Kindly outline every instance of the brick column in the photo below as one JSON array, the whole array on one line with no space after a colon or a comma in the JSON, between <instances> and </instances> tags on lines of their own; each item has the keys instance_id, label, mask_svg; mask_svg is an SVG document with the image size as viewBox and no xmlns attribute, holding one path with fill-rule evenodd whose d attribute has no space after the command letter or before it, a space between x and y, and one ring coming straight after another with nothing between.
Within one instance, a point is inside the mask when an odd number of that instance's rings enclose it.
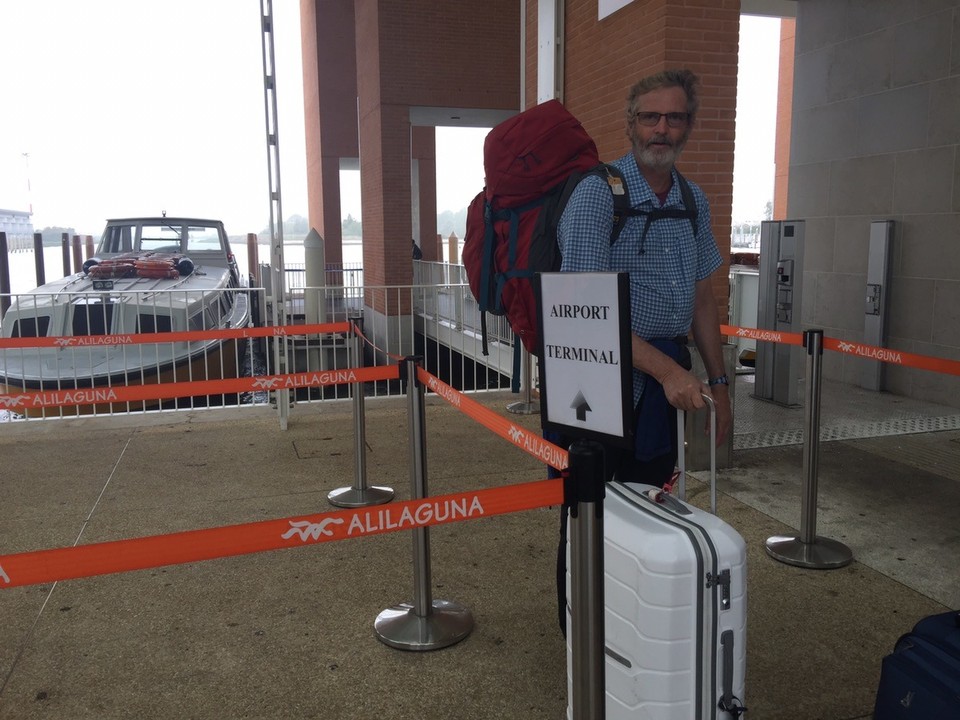
<instances>
[{"instance_id":1,"label":"brick column","mask_svg":"<svg viewBox=\"0 0 960 720\"><path fill-rule=\"evenodd\" d=\"M354 12L352 0L326 0L320 5L314 0L301 0L300 4L303 69L308 215L310 226L318 231L324 239L326 263L342 263L342 241L340 180L339 171L341 158L356 158L358 154L356 104L357 89L354 32Z\"/></svg>"},{"instance_id":2,"label":"brick column","mask_svg":"<svg viewBox=\"0 0 960 720\"><path fill-rule=\"evenodd\" d=\"M362 115L360 124L362 197L364 237L364 280L366 285L408 285L412 279L410 235L412 225L410 169L411 165L411 153L409 109L402 105L378 105Z\"/></svg>"},{"instance_id":3,"label":"brick column","mask_svg":"<svg viewBox=\"0 0 960 720\"><path fill-rule=\"evenodd\" d=\"M688 67L698 74L702 80L701 108L689 142L681 158L678 169L701 186L710 201L712 227L721 253L728 263L730 247L740 0L635 0L601 22L597 20L597 0L568 0L566 7L565 104L578 117L597 142L602 159L614 159L629 150L625 120L626 99L630 86L639 78L667 68ZM712 275L720 318L727 317L728 279L724 268Z\"/></svg>"}]
</instances>

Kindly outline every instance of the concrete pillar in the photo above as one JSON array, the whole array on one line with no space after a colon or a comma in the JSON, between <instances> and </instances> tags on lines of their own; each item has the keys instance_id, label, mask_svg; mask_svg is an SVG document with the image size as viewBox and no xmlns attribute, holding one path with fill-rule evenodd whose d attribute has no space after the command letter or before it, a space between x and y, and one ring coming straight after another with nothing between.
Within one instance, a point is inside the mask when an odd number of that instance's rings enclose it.
<instances>
[{"instance_id":1,"label":"concrete pillar","mask_svg":"<svg viewBox=\"0 0 960 720\"><path fill-rule=\"evenodd\" d=\"M417 193L415 199L418 209L414 225L414 236L423 253L423 261L437 261L440 257L436 252L436 246L432 243L423 241L436 235L437 206L436 201L436 172L435 127L412 127L412 153L417 166Z\"/></svg>"}]
</instances>

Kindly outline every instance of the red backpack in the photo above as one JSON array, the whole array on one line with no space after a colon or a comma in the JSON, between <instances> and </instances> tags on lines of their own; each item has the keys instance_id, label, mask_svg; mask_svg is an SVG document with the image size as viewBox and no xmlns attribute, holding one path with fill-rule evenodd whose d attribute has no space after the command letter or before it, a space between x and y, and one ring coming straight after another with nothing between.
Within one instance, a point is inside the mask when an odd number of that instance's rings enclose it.
<instances>
[{"instance_id":1,"label":"red backpack","mask_svg":"<svg viewBox=\"0 0 960 720\"><path fill-rule=\"evenodd\" d=\"M485 188L468 206L465 239L462 257L471 290L481 312L483 354L487 354L486 313L504 316L529 353L537 353L539 336L533 280L535 273L559 271L562 259L557 242L557 226L570 195L583 177L593 173L622 188L614 193L614 226L610 241L614 243L630 215L647 215L645 234L651 222L666 217L688 217L696 234L696 205L686 180L679 177L685 210L665 209L646 211L631 208L625 181L615 167L600 163L596 145L579 122L559 101L551 100L513 116L492 129L484 141ZM519 354L515 355L515 368L519 363Z\"/></svg>"},{"instance_id":2,"label":"red backpack","mask_svg":"<svg viewBox=\"0 0 960 720\"><path fill-rule=\"evenodd\" d=\"M596 145L577 120L557 100L550 100L512 117L493 128L484 141L485 190L477 195L468 208L463 259L471 289L482 313L506 316L512 328L529 352L537 352L536 306L531 279L536 272L559 270L560 254L556 245L556 228L562 209L556 210L567 179L572 175L586 172L599 164ZM487 354L486 318L482 314L483 350Z\"/></svg>"}]
</instances>

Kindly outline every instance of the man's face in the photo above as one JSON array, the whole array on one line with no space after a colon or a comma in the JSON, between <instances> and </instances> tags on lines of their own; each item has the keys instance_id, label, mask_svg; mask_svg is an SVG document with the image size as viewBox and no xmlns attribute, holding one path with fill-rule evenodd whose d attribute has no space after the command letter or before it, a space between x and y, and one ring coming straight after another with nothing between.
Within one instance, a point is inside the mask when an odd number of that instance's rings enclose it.
<instances>
[{"instance_id":1,"label":"man's face","mask_svg":"<svg viewBox=\"0 0 960 720\"><path fill-rule=\"evenodd\" d=\"M637 105L628 130L634 154L641 166L664 170L672 168L686 143L690 130L690 124L688 120L673 128L665 114L670 113L687 114L687 99L685 91L679 87L668 87L654 90L637 98ZM657 113L662 114L652 126L643 124L637 113Z\"/></svg>"}]
</instances>

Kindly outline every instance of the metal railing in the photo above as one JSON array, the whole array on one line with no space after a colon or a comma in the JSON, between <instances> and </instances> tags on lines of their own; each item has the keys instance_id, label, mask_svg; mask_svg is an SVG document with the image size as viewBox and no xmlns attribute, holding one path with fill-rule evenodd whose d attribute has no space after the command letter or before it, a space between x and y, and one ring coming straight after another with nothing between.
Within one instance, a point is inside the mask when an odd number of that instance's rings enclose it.
<instances>
[{"instance_id":1,"label":"metal railing","mask_svg":"<svg viewBox=\"0 0 960 720\"><path fill-rule=\"evenodd\" d=\"M63 346L0 347L0 394L117 385L140 385L275 374L273 344L279 342L289 373L349 369L353 361L345 334L297 335L295 329L279 337L238 339L228 342L133 342L127 335L139 332L155 332L158 339L163 336L171 309L197 302L185 296L174 297L175 292L146 294L126 302L138 308L133 319L115 320L99 293L76 293L59 304L85 316L91 339L62 340ZM488 317L489 355L483 357L479 311L459 266L423 262L417 270L420 282L406 286L332 285L318 289L291 284L286 295L289 328L309 322L304 313L307 297L314 292L323 317L318 322L358 321L365 335L363 362L366 367L397 363L399 357L422 355L426 368L459 390L508 389L513 355L513 337L503 317ZM49 407L25 417L5 409L0 399L0 422L24 419L60 418L133 412L170 412L184 409L262 406L273 401L271 392L252 392L149 401ZM31 336L70 335L62 321L51 328L41 328L48 299L32 293L4 297L26 322L13 335L28 343ZM253 318L270 318L271 293L267 287L226 291L237 294L235 303L247 303ZM350 395L349 384L292 391L291 403L347 399ZM203 331L225 327L221 320L222 306L216 304L193 316L187 327L173 324L171 330ZM400 395L398 381L366 382L364 394L373 397ZM328 278L361 277L360 267L329 270ZM11 335L7 322L3 337Z\"/></svg>"}]
</instances>

